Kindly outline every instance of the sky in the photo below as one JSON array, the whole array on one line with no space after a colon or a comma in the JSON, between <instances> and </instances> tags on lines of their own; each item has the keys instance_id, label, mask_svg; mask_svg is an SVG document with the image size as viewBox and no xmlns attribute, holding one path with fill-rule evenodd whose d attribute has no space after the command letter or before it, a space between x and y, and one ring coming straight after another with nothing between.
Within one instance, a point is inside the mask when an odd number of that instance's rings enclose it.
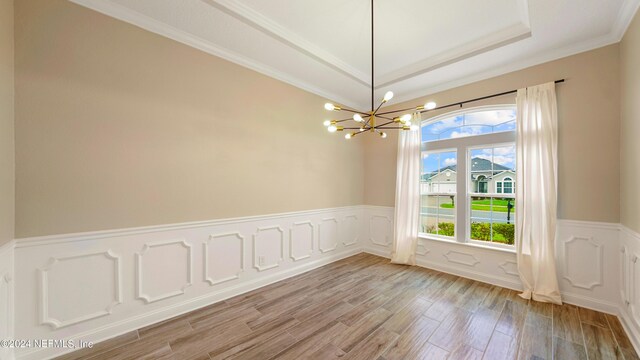
<instances>
[{"instance_id":1,"label":"sky","mask_svg":"<svg viewBox=\"0 0 640 360\"><path fill-rule=\"evenodd\" d=\"M427 142L437 140L484 134L503 131L510 131L515 130L515 122L516 114L515 110L495 110L456 115L431 122L425 122L422 128L422 141ZM493 148L493 147L471 150L471 158L479 157L510 168L515 170L515 146ZM445 167L457 164L457 152L443 152L441 153L423 153L423 173L434 172Z\"/></svg>"},{"instance_id":2,"label":"sky","mask_svg":"<svg viewBox=\"0 0 640 360\"><path fill-rule=\"evenodd\" d=\"M437 140L477 135L496 132L515 130L515 126L516 110L491 110L489 111L482 111L465 114L461 114L444 118L431 122L424 121L422 128L422 141L427 142Z\"/></svg>"}]
</instances>

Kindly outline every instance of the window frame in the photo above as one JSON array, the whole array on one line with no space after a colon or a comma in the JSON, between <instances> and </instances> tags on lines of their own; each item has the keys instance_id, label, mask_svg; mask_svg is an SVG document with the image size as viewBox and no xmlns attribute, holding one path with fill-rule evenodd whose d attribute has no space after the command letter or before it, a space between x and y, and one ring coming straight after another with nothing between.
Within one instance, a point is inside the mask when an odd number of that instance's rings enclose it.
<instances>
[{"instance_id":1,"label":"window frame","mask_svg":"<svg viewBox=\"0 0 640 360\"><path fill-rule=\"evenodd\" d=\"M470 170L467 166L470 164L471 150L481 148L508 146L516 146L516 130L510 130L485 134L437 140L426 142L421 142L421 153L428 152L434 152L455 151L457 159L456 171L455 216L455 237L444 237L419 231L419 237L428 239L445 241L510 251L515 251L515 244L511 245L471 239L471 209L470 202L471 196L498 197L515 197L515 186L513 194L483 193L476 193L471 191ZM501 104L497 105L481 106L450 112L422 120L420 124L421 128L427 124L464 113L496 110L516 110L516 104ZM487 190L491 190L489 186Z\"/></svg>"},{"instance_id":2,"label":"window frame","mask_svg":"<svg viewBox=\"0 0 640 360\"><path fill-rule=\"evenodd\" d=\"M458 229L457 224L457 211L454 211L453 215L454 229L454 236L449 236L437 234L428 233L424 233L419 230L419 234L425 234L435 239L446 241L455 241L457 234ZM459 156L457 149L453 148L449 149L446 148L433 151L421 151L421 155L426 152L429 153L450 153L452 152L456 154L456 163ZM451 196L452 193L438 192L433 192L428 195L437 196ZM457 199L458 195L457 190L457 170L456 173L456 191L453 195L455 196L454 203L457 209ZM420 193L421 200L420 203L420 209L419 214L422 215L422 193ZM423 171L422 167L424 162L421 159L420 169L421 167L421 176ZM439 220L439 215L437 217Z\"/></svg>"}]
</instances>

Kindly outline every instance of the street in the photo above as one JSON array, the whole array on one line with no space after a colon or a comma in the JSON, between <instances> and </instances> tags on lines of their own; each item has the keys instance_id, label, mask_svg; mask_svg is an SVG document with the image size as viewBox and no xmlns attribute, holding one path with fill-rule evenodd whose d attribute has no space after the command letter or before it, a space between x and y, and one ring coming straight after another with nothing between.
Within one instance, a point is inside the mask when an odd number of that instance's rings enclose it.
<instances>
[{"instance_id":1,"label":"street","mask_svg":"<svg viewBox=\"0 0 640 360\"><path fill-rule=\"evenodd\" d=\"M472 210L472 221L477 222L489 222L492 218L494 223L507 223L507 212L494 212L478 210ZM425 206L421 208L421 215L426 215L435 216L437 210L441 219L453 219L456 209L450 208L438 208L429 206ZM515 214L511 212L511 219L510 223L513 224L515 219Z\"/></svg>"}]
</instances>

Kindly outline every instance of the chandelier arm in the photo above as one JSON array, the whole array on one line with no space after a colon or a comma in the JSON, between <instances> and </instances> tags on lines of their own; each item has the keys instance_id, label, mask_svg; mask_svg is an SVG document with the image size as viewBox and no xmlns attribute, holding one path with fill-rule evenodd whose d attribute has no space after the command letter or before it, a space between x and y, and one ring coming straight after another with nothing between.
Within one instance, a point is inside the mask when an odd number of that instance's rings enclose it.
<instances>
[{"instance_id":1,"label":"chandelier arm","mask_svg":"<svg viewBox=\"0 0 640 360\"><path fill-rule=\"evenodd\" d=\"M394 121L393 120L388 122L375 126L375 128L380 128L387 125L394 123Z\"/></svg>"},{"instance_id":2,"label":"chandelier arm","mask_svg":"<svg viewBox=\"0 0 640 360\"><path fill-rule=\"evenodd\" d=\"M382 115L386 115L401 112L405 112L411 110L416 111L420 113L428 111L433 111L431 110L417 110L416 107L411 107L413 108L409 108L397 110L389 111L378 114L375 114L378 116ZM435 110L437 109L432 109Z\"/></svg>"},{"instance_id":3,"label":"chandelier arm","mask_svg":"<svg viewBox=\"0 0 640 360\"><path fill-rule=\"evenodd\" d=\"M380 109L385 102L386 101L382 101L378 106L373 112L373 115L377 115L378 110Z\"/></svg>"},{"instance_id":4,"label":"chandelier arm","mask_svg":"<svg viewBox=\"0 0 640 360\"><path fill-rule=\"evenodd\" d=\"M403 129L403 127L376 127L376 129L384 129L382 130L387 129Z\"/></svg>"},{"instance_id":5,"label":"chandelier arm","mask_svg":"<svg viewBox=\"0 0 640 360\"><path fill-rule=\"evenodd\" d=\"M393 118L382 116L376 115L376 117L381 118L388 120L393 121Z\"/></svg>"},{"instance_id":6,"label":"chandelier arm","mask_svg":"<svg viewBox=\"0 0 640 360\"><path fill-rule=\"evenodd\" d=\"M359 114L361 115L370 116L370 113L363 112L343 107L342 109L341 107L341 111L345 111Z\"/></svg>"},{"instance_id":7,"label":"chandelier arm","mask_svg":"<svg viewBox=\"0 0 640 360\"><path fill-rule=\"evenodd\" d=\"M364 131L362 132L356 132L351 134L351 136L352 138L362 133L364 133Z\"/></svg>"}]
</instances>

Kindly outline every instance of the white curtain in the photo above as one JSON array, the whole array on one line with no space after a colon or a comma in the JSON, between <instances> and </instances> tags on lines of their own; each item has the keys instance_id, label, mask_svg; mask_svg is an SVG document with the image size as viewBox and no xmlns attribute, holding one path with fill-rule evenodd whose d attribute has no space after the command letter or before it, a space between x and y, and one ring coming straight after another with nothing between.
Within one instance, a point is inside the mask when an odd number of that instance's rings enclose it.
<instances>
[{"instance_id":1,"label":"white curtain","mask_svg":"<svg viewBox=\"0 0 640 360\"><path fill-rule=\"evenodd\" d=\"M397 264L416 265L415 260L419 226L420 196L420 138L419 129L410 131L399 131L397 162L396 191L395 202L395 222L392 258L391 262ZM420 124L420 118L419 114L414 114L414 123Z\"/></svg>"},{"instance_id":2,"label":"white curtain","mask_svg":"<svg viewBox=\"0 0 640 360\"><path fill-rule=\"evenodd\" d=\"M538 301L561 304L561 298L556 274L555 249L557 198L557 109L554 82L518 90L517 97L517 153L516 228L517 267L524 290L521 297Z\"/></svg>"}]
</instances>

